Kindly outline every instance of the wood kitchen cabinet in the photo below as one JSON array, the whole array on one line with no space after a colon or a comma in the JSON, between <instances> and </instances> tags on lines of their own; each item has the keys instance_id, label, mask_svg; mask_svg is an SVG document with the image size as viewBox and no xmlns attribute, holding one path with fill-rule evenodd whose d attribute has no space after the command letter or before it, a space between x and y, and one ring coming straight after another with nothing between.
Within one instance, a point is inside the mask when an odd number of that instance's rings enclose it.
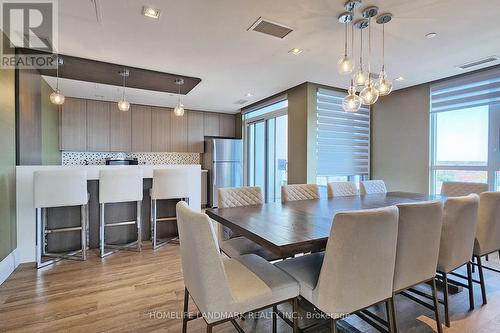
<instances>
[{"instance_id":1,"label":"wood kitchen cabinet","mask_svg":"<svg viewBox=\"0 0 500 333\"><path fill-rule=\"evenodd\" d=\"M219 136L226 137L234 137L235 135L235 116L231 114L220 114L219 117Z\"/></svg>"},{"instance_id":2,"label":"wood kitchen cabinet","mask_svg":"<svg viewBox=\"0 0 500 333\"><path fill-rule=\"evenodd\" d=\"M147 106L139 105L131 105L130 109L132 120L132 151L137 152L151 152L152 147L151 142L152 137L151 134L152 118L151 107Z\"/></svg>"},{"instance_id":3,"label":"wood kitchen cabinet","mask_svg":"<svg viewBox=\"0 0 500 333\"><path fill-rule=\"evenodd\" d=\"M151 128L152 140L152 151L157 152L167 152L172 150L171 143L171 123L173 115L172 109L160 107L152 107L152 124Z\"/></svg>"},{"instance_id":4,"label":"wood kitchen cabinet","mask_svg":"<svg viewBox=\"0 0 500 333\"><path fill-rule=\"evenodd\" d=\"M197 153L204 153L204 115L202 112L192 111L187 111L187 118L188 126L187 130L188 136L188 152Z\"/></svg>"},{"instance_id":5,"label":"wood kitchen cabinet","mask_svg":"<svg viewBox=\"0 0 500 333\"><path fill-rule=\"evenodd\" d=\"M171 129L170 133L171 143L171 152L188 152L188 129L187 112L182 116L178 116L172 115L171 120Z\"/></svg>"},{"instance_id":6,"label":"wood kitchen cabinet","mask_svg":"<svg viewBox=\"0 0 500 333\"><path fill-rule=\"evenodd\" d=\"M87 151L110 151L110 107L109 102L93 100L87 100L86 106L87 108Z\"/></svg>"},{"instance_id":7,"label":"wood kitchen cabinet","mask_svg":"<svg viewBox=\"0 0 500 333\"><path fill-rule=\"evenodd\" d=\"M219 136L219 114L215 113L211 113L207 112L208 113L204 113L204 135L207 136Z\"/></svg>"},{"instance_id":8,"label":"wood kitchen cabinet","mask_svg":"<svg viewBox=\"0 0 500 333\"><path fill-rule=\"evenodd\" d=\"M67 97L64 104L62 105L60 113L60 149L68 151L86 151L87 147L87 124L86 105L87 101L85 99L71 98Z\"/></svg>"},{"instance_id":9,"label":"wood kitchen cabinet","mask_svg":"<svg viewBox=\"0 0 500 333\"><path fill-rule=\"evenodd\" d=\"M110 138L110 151L117 152L128 152L132 150L132 114L130 111L126 112L118 110L117 103L109 102L110 122L109 132Z\"/></svg>"}]
</instances>

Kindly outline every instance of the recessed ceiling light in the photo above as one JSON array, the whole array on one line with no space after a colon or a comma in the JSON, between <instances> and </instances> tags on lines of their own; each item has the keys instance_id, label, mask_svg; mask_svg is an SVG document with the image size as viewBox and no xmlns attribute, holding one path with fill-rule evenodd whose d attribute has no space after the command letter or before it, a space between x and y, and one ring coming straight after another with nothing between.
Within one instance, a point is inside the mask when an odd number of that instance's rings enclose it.
<instances>
[{"instance_id":1,"label":"recessed ceiling light","mask_svg":"<svg viewBox=\"0 0 500 333\"><path fill-rule=\"evenodd\" d=\"M294 55L298 55L303 52L303 50L298 48L293 48L287 52L290 53Z\"/></svg>"},{"instance_id":2,"label":"recessed ceiling light","mask_svg":"<svg viewBox=\"0 0 500 333\"><path fill-rule=\"evenodd\" d=\"M248 93L247 92L246 97L253 97L253 94L252 93Z\"/></svg>"},{"instance_id":3,"label":"recessed ceiling light","mask_svg":"<svg viewBox=\"0 0 500 333\"><path fill-rule=\"evenodd\" d=\"M425 35L425 37L429 39L433 38L437 36L437 33L433 32L431 32Z\"/></svg>"},{"instance_id":4,"label":"recessed ceiling light","mask_svg":"<svg viewBox=\"0 0 500 333\"><path fill-rule=\"evenodd\" d=\"M401 82L399 81L403 81L406 79L404 77L400 76L394 80Z\"/></svg>"},{"instance_id":5,"label":"recessed ceiling light","mask_svg":"<svg viewBox=\"0 0 500 333\"><path fill-rule=\"evenodd\" d=\"M160 15L160 10L155 8L144 6L143 7L142 14L147 17L151 18L158 19Z\"/></svg>"}]
</instances>

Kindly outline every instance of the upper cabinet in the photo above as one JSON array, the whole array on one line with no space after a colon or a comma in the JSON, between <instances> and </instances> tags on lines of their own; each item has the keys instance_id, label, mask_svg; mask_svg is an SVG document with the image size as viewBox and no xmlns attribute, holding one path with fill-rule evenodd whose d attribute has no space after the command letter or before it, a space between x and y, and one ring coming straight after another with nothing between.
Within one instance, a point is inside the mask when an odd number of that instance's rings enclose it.
<instances>
[{"instance_id":1,"label":"upper cabinet","mask_svg":"<svg viewBox=\"0 0 500 333\"><path fill-rule=\"evenodd\" d=\"M110 116L110 125L109 129L110 143L110 151L128 152L132 150L132 115L131 111L125 112L119 110L116 103L109 102Z\"/></svg>"},{"instance_id":2,"label":"upper cabinet","mask_svg":"<svg viewBox=\"0 0 500 333\"><path fill-rule=\"evenodd\" d=\"M60 123L60 146L61 150L76 151L86 151L87 147L87 124L86 105L87 101L85 99L71 98L66 98L64 103L61 108Z\"/></svg>"},{"instance_id":3,"label":"upper cabinet","mask_svg":"<svg viewBox=\"0 0 500 333\"><path fill-rule=\"evenodd\" d=\"M188 152L199 153L204 153L204 116L202 112L192 111L188 111L187 114L188 127L187 131L188 135Z\"/></svg>"},{"instance_id":4,"label":"upper cabinet","mask_svg":"<svg viewBox=\"0 0 500 333\"><path fill-rule=\"evenodd\" d=\"M171 123L173 115L172 109L160 107L152 107L152 123L151 127L152 145L152 152L166 152L171 151Z\"/></svg>"},{"instance_id":5,"label":"upper cabinet","mask_svg":"<svg viewBox=\"0 0 500 333\"><path fill-rule=\"evenodd\" d=\"M188 120L187 122L188 115L188 111L182 116L178 116L172 115L171 122L170 139L171 137L171 152L188 152Z\"/></svg>"},{"instance_id":6,"label":"upper cabinet","mask_svg":"<svg viewBox=\"0 0 500 333\"><path fill-rule=\"evenodd\" d=\"M205 114L204 112L204 135L207 136L219 136L219 114L206 112Z\"/></svg>"},{"instance_id":7,"label":"upper cabinet","mask_svg":"<svg viewBox=\"0 0 500 333\"><path fill-rule=\"evenodd\" d=\"M130 109L132 120L132 151L137 152L151 152L152 147L151 142L152 114L150 106L136 105L131 105Z\"/></svg>"},{"instance_id":8,"label":"upper cabinet","mask_svg":"<svg viewBox=\"0 0 500 333\"><path fill-rule=\"evenodd\" d=\"M234 137L235 135L235 116L231 114L220 114L219 117L219 130L220 134L219 135L223 137Z\"/></svg>"},{"instance_id":9,"label":"upper cabinet","mask_svg":"<svg viewBox=\"0 0 500 333\"><path fill-rule=\"evenodd\" d=\"M87 151L110 151L110 107L109 103L104 101L88 100L87 103Z\"/></svg>"}]
</instances>

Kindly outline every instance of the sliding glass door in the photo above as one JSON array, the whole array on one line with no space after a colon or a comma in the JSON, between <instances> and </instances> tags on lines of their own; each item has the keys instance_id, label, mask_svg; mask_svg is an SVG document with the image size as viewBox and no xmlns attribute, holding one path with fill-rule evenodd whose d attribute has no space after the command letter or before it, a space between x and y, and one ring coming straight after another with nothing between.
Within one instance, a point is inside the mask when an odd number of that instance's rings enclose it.
<instances>
[{"instance_id":1,"label":"sliding glass door","mask_svg":"<svg viewBox=\"0 0 500 333\"><path fill-rule=\"evenodd\" d=\"M262 112L262 108L245 115L245 134L246 156L246 184L250 186L257 186L261 187L264 193L266 202L277 202L281 200L281 186L287 184L287 179L288 125L286 110L286 100L266 107L268 112ZM257 115L252 113L257 111Z\"/></svg>"}]
</instances>

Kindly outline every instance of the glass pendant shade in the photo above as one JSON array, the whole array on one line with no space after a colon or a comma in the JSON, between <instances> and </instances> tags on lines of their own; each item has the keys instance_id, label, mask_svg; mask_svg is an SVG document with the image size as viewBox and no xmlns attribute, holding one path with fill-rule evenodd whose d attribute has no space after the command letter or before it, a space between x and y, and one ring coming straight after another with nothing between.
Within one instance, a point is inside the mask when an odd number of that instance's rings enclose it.
<instances>
[{"instance_id":1,"label":"glass pendant shade","mask_svg":"<svg viewBox=\"0 0 500 333\"><path fill-rule=\"evenodd\" d=\"M184 109L183 104L181 104L177 105L174 109L174 114L177 116L183 116L184 114Z\"/></svg>"},{"instance_id":2,"label":"glass pendant shade","mask_svg":"<svg viewBox=\"0 0 500 333\"><path fill-rule=\"evenodd\" d=\"M375 84L375 87L378 91L380 96L385 96L391 93L393 86L392 82L387 77L386 73L383 71L380 72L379 78Z\"/></svg>"},{"instance_id":3,"label":"glass pendant shade","mask_svg":"<svg viewBox=\"0 0 500 333\"><path fill-rule=\"evenodd\" d=\"M65 97L63 94L62 95L58 89L55 90L57 91L52 92L49 97L51 102L52 103L56 105L61 105L64 103Z\"/></svg>"},{"instance_id":4,"label":"glass pendant shade","mask_svg":"<svg viewBox=\"0 0 500 333\"><path fill-rule=\"evenodd\" d=\"M342 103L344 111L349 112L356 112L360 109L362 102L361 98L357 95L356 96L356 91L354 86L351 86L348 91L348 95L343 99L343 103Z\"/></svg>"},{"instance_id":5,"label":"glass pendant shade","mask_svg":"<svg viewBox=\"0 0 500 333\"><path fill-rule=\"evenodd\" d=\"M353 77L354 83L357 86L365 86L367 83L369 78L368 77L368 72L365 71L361 65L360 65L359 69L356 72Z\"/></svg>"},{"instance_id":6,"label":"glass pendant shade","mask_svg":"<svg viewBox=\"0 0 500 333\"><path fill-rule=\"evenodd\" d=\"M362 100L362 103L366 105L371 105L375 103L378 100L379 94L378 90L374 88L372 81L370 80L365 88L361 91L360 96Z\"/></svg>"},{"instance_id":7,"label":"glass pendant shade","mask_svg":"<svg viewBox=\"0 0 500 333\"><path fill-rule=\"evenodd\" d=\"M347 55L344 55L337 63L337 69L340 75L346 75L351 74L354 68L354 61L350 59Z\"/></svg>"},{"instance_id":8,"label":"glass pendant shade","mask_svg":"<svg viewBox=\"0 0 500 333\"><path fill-rule=\"evenodd\" d=\"M123 99L118 102L118 109L121 111L129 111L130 107L130 103L124 99Z\"/></svg>"}]
</instances>

